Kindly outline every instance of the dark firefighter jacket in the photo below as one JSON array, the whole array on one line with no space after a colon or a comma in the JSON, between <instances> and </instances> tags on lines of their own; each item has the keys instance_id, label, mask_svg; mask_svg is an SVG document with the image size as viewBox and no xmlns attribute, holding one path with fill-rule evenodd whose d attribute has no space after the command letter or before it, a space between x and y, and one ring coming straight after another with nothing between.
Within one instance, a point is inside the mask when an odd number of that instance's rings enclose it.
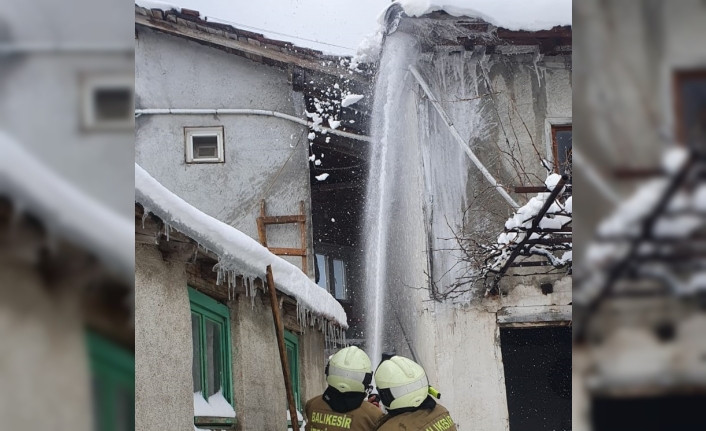
<instances>
[{"instance_id":1,"label":"dark firefighter jacket","mask_svg":"<svg viewBox=\"0 0 706 431\"><path fill-rule=\"evenodd\" d=\"M451 418L448 410L439 404L428 398L418 409L397 414L387 414L381 421L377 431L457 431L455 424Z\"/></svg>"},{"instance_id":2,"label":"dark firefighter jacket","mask_svg":"<svg viewBox=\"0 0 706 431\"><path fill-rule=\"evenodd\" d=\"M366 401L361 401L360 406L344 412L337 412L325 401L322 395L311 399L306 403L305 410L307 420L305 431L376 431L379 420L383 417L382 411L377 407Z\"/></svg>"}]
</instances>

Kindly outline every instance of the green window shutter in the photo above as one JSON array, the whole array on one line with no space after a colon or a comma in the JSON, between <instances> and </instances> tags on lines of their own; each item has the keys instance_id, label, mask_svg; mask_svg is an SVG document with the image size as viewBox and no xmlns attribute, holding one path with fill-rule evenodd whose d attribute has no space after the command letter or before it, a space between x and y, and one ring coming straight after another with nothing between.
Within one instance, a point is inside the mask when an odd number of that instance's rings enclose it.
<instances>
[{"instance_id":1,"label":"green window shutter","mask_svg":"<svg viewBox=\"0 0 706 431\"><path fill-rule=\"evenodd\" d=\"M192 341L193 355L192 375L194 384L194 392L201 391L205 399L221 390L225 399L234 406L231 372L230 314L227 306L188 286L191 309Z\"/></svg>"},{"instance_id":2,"label":"green window shutter","mask_svg":"<svg viewBox=\"0 0 706 431\"><path fill-rule=\"evenodd\" d=\"M90 364L93 391L94 431L135 431L134 415L135 382L134 375L135 369L134 354L126 349L91 331L87 331L86 338Z\"/></svg>"},{"instance_id":3,"label":"green window shutter","mask_svg":"<svg viewBox=\"0 0 706 431\"><path fill-rule=\"evenodd\" d=\"M298 336L288 331L285 331L285 345L290 371L290 382L292 386L296 405L296 409L300 412L302 412L302 407L300 385L299 360L299 343ZM287 423L290 428L292 423Z\"/></svg>"}]
</instances>

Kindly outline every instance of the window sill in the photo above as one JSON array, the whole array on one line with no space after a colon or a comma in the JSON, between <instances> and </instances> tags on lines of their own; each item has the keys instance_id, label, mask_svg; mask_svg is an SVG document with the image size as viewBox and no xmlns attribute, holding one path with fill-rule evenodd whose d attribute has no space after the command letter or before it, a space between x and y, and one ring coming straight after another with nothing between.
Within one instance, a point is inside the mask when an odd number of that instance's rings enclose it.
<instances>
[{"instance_id":1,"label":"window sill","mask_svg":"<svg viewBox=\"0 0 706 431\"><path fill-rule=\"evenodd\" d=\"M197 428L214 429L234 429L237 424L237 418L223 417L197 416L194 419L194 424Z\"/></svg>"}]
</instances>

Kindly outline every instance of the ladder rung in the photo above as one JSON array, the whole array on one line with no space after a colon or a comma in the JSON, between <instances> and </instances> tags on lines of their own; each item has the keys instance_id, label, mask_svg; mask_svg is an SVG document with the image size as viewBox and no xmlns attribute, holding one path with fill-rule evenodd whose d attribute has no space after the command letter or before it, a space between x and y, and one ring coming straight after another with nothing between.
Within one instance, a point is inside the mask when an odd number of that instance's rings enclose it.
<instances>
[{"instance_id":1,"label":"ladder rung","mask_svg":"<svg viewBox=\"0 0 706 431\"><path fill-rule=\"evenodd\" d=\"M307 253L305 249L287 248L280 248L268 247L269 251L276 255L293 256L306 256Z\"/></svg>"},{"instance_id":2,"label":"ladder rung","mask_svg":"<svg viewBox=\"0 0 706 431\"><path fill-rule=\"evenodd\" d=\"M288 216L270 216L260 217L260 218L264 224L278 224L299 223L306 223L306 215L290 215Z\"/></svg>"}]
</instances>

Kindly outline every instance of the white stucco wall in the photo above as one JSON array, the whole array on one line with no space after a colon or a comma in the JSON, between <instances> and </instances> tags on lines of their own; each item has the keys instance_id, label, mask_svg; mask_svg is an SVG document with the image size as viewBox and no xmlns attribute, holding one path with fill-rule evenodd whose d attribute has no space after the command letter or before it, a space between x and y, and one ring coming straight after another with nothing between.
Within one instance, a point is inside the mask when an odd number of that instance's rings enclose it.
<instances>
[{"instance_id":1,"label":"white stucco wall","mask_svg":"<svg viewBox=\"0 0 706 431\"><path fill-rule=\"evenodd\" d=\"M0 391L0 418L4 429L22 429L31 424L31 428L62 431L88 431L92 429L92 406L91 385L84 327L81 317L79 289L67 288L52 292L47 291L32 262L10 259L5 252L0 259L0 295L4 298L0 302L0 338L3 344L0 356L0 379L4 390Z\"/></svg>"},{"instance_id":2,"label":"white stucco wall","mask_svg":"<svg viewBox=\"0 0 706 431\"><path fill-rule=\"evenodd\" d=\"M166 187L202 211L258 239L255 218L260 215L260 199L266 199L268 215L286 215L299 214L301 201L305 202L305 214L310 213L310 197L307 128L289 121L273 117L224 115L217 117L209 115L144 115L136 119L135 160ZM176 37L139 27L135 44L136 104L138 108L246 108L272 110L302 117L303 101L300 94L293 93L286 71ZM225 163L211 164L186 164L184 152L184 126L224 126ZM301 247L300 231L297 225L268 226L268 245L276 247ZM309 219L308 244L311 258L311 223ZM292 263L301 266L301 259L288 258ZM313 259L309 259L309 268L313 269Z\"/></svg>"},{"instance_id":3,"label":"white stucco wall","mask_svg":"<svg viewBox=\"0 0 706 431\"><path fill-rule=\"evenodd\" d=\"M136 429L145 431L159 428L188 429L193 428L193 403L191 315L184 264L165 262L155 246L138 245L136 252ZM286 398L274 325L269 303L260 293L253 299L240 294L226 303L231 311L231 348L234 403L238 421L237 430L242 431L269 429L284 429L286 422ZM308 327L297 333L299 339L300 381L302 404L311 397L321 394L325 388L324 377L324 336L317 328Z\"/></svg>"},{"instance_id":4,"label":"white stucco wall","mask_svg":"<svg viewBox=\"0 0 706 431\"><path fill-rule=\"evenodd\" d=\"M135 319L135 422L137 431L145 431L164 428L189 430L193 428L193 398L191 316L184 265L165 262L156 247L137 244L136 251L135 294L136 311Z\"/></svg>"},{"instance_id":5,"label":"white stucco wall","mask_svg":"<svg viewBox=\"0 0 706 431\"><path fill-rule=\"evenodd\" d=\"M82 93L86 76L116 76L131 82L134 74L134 57L132 53L133 33L131 23L134 13L134 6L128 2L73 0L70 6L49 0L40 0L30 4L20 4L1 12L0 17L0 43L21 47L18 52L12 55L2 54L0 65L0 129L12 135L17 141L22 142L33 155L70 182L73 186L126 217L132 217L134 188L134 133L131 127L120 131L88 131L83 128L82 113L83 106ZM59 43L66 51L39 50L30 53L21 49L22 45L47 46ZM72 49L81 46L93 49Z\"/></svg>"},{"instance_id":6,"label":"white stucco wall","mask_svg":"<svg viewBox=\"0 0 706 431\"><path fill-rule=\"evenodd\" d=\"M432 274L438 290L444 293L459 276L466 275L464 264L458 264L459 249L453 237L461 231L470 237L501 231L511 211L500 195L494 192L451 135L414 80L407 81L411 96L395 106L395 118L405 118L403 125L414 128L411 132L401 126L401 133L410 133L401 140L407 145L405 156L413 160L405 166L413 172L402 172L394 179L404 184L422 182L414 192L399 199L390 229L395 252L388 265L396 271L389 285L388 298L398 315L386 309L385 326L388 346L394 346L398 354L410 357L414 354L427 371L432 385L442 393L441 404L448 408L459 429L508 430L509 422L498 318L499 312L517 315L547 311L551 305L569 315L571 299L571 278L564 274L526 277L507 277L501 284L501 296L485 298L483 285L461 287L466 293L441 302L430 300L428 291L413 288L428 286L425 237L417 234L424 231L420 197L430 192ZM514 185L540 186L546 176L533 146L546 158L550 152L547 119L562 119L572 124L572 77L570 56L538 57L534 54L496 55L484 56L482 52L458 52L452 48L439 47L434 51L420 54L417 66L460 134L499 182L512 191ZM500 155L499 147L508 151L507 139L527 172L536 175L519 181L510 160ZM424 172L414 172L415 145L422 154ZM554 292L544 295L539 287L544 283L552 283ZM486 92L484 73L496 94L491 98ZM521 205L533 196L512 194ZM411 340L412 350L404 338L405 333Z\"/></svg>"}]
</instances>

